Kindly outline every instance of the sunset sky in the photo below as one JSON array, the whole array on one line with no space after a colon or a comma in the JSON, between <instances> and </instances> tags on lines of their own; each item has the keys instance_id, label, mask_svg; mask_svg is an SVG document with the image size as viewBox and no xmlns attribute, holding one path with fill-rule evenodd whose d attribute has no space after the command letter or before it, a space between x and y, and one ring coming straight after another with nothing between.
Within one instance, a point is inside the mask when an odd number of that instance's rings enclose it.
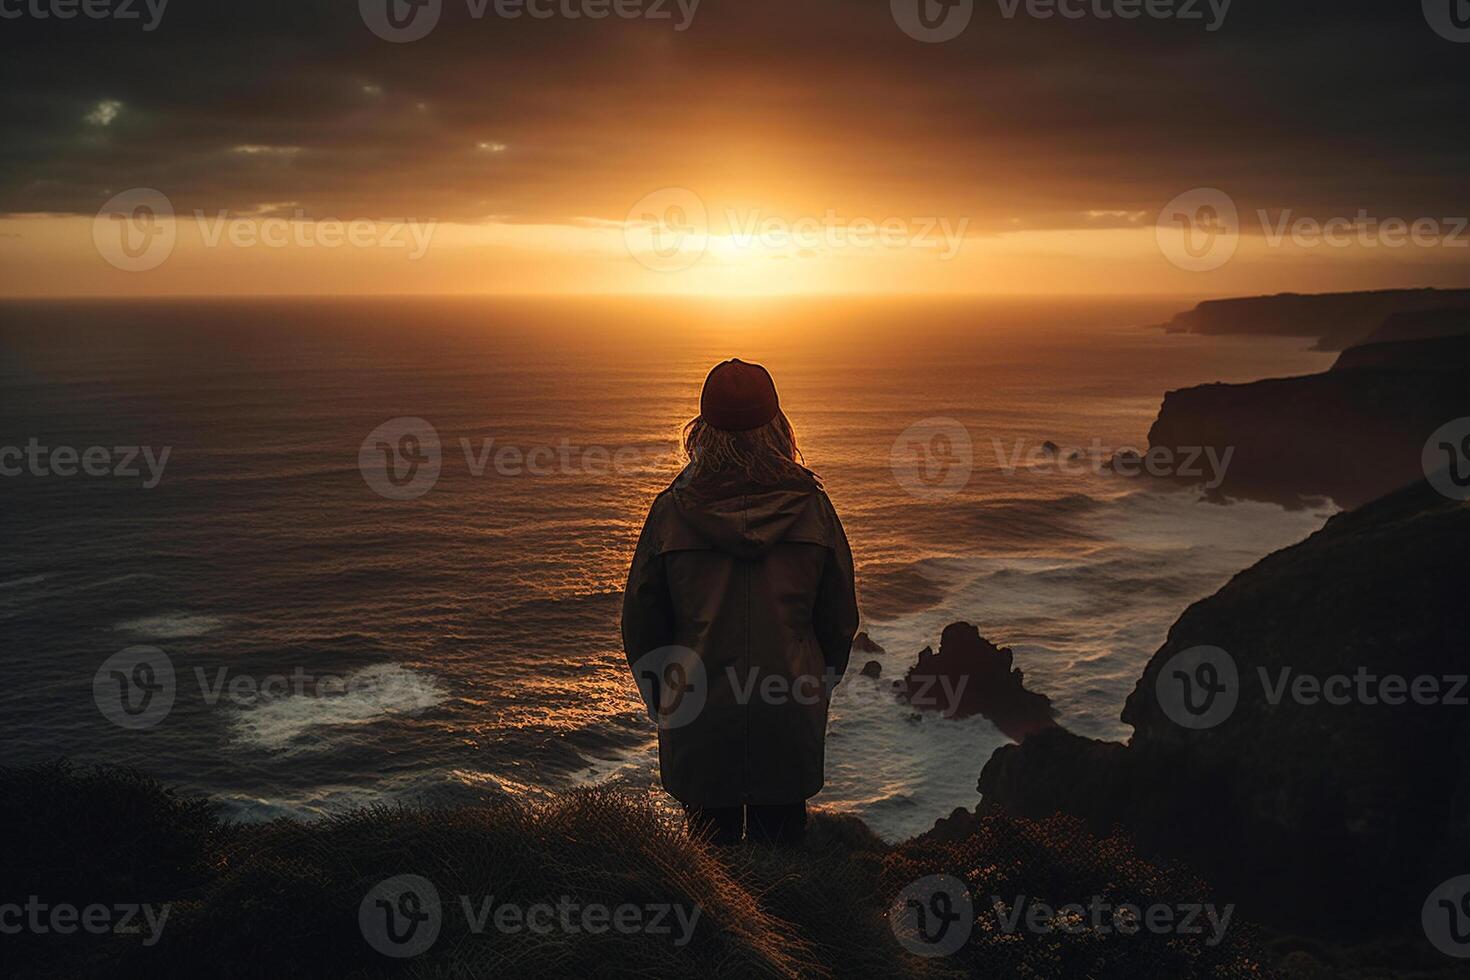
<instances>
[{"instance_id":1,"label":"sunset sky","mask_svg":"<svg viewBox=\"0 0 1470 980\"><path fill-rule=\"evenodd\" d=\"M601 292L1170 293L1204 295L1382 286L1470 284L1469 161L1470 46L1439 35L1420 4L1261 0L1195 4L1199 19L1103 17L1116 0L1074 0L1079 17L1034 17L1002 0L976 1L970 25L954 40L928 44L905 33L895 12L907 0L643 0L667 17L505 19L464 0L443 0L438 24L421 40L392 44L369 28L374 0L264 0L233 4L172 1L156 19L139 0L140 20L34 17L31 0L4 0L0 40L0 295ZM1219 268L1194 272L1170 260L1154 229L1167 202L1195 188L1220 188L1239 209L1240 246ZM138 187L158 190L174 213L168 257L145 271L115 267L96 240L130 222L97 218L106 201ZM1354 222L1351 244L1271 239L1258 212L1272 225L1303 218ZM1356 234L1363 220L1421 222L1421 239L1395 245ZM649 218L690 231L668 255L669 227L655 241ZM548 10L597 8L598 0L542 0ZM136 220L141 239L163 227Z\"/></svg>"}]
</instances>

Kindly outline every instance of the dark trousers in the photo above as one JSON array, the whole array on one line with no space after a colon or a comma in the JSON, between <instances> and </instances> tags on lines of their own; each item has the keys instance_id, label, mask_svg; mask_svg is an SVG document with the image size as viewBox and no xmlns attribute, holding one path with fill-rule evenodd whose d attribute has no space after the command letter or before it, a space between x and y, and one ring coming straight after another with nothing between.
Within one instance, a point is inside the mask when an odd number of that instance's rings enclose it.
<instances>
[{"instance_id":1,"label":"dark trousers","mask_svg":"<svg viewBox=\"0 0 1470 980\"><path fill-rule=\"evenodd\" d=\"M691 833L708 837L715 845L731 845L740 843L743 827L747 841L758 844L794 844L804 836L807 819L806 802L790 804L760 805L708 808L685 806L687 823Z\"/></svg>"}]
</instances>

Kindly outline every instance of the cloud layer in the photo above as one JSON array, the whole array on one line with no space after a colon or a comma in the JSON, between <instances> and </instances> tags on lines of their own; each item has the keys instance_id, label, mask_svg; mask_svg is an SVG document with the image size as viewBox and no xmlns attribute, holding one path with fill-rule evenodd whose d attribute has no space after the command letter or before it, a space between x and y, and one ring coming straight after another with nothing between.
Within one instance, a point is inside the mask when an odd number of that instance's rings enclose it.
<instances>
[{"instance_id":1,"label":"cloud layer","mask_svg":"<svg viewBox=\"0 0 1470 980\"><path fill-rule=\"evenodd\" d=\"M899 28L888 0L705 0L697 4L642 0L669 17L499 17L492 0L479 18L469 0L443 0L439 22L423 40L391 44L370 31L358 4L334 0L261 0L229 4L174 1L147 31L138 20L22 16L0 22L7 53L0 65L0 213L92 214L112 193L135 185L162 189L177 208L474 222L559 223L624 220L632 204L659 186L692 187L716 208L761 208L770 213L967 216L973 233L1150 224L1164 202L1191 186L1226 187L1243 205L1309 214L1465 215L1470 132L1462 123L1470 87L1470 47L1438 36L1417 3L1234 0L1220 22L1204 0L1192 4L1202 19L1109 16L1129 0L1071 0L1068 16L1036 17L1007 0L977 1L969 28L948 43L920 43ZM556 11L610 9L612 0L555 0ZM0 0L12 14L51 0Z\"/></svg>"}]
</instances>

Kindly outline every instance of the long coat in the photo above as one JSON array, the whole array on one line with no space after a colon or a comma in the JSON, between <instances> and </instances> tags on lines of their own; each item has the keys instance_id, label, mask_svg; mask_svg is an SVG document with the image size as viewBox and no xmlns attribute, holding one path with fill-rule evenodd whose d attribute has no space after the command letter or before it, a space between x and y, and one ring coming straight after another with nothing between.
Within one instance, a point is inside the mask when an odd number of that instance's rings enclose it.
<instances>
[{"instance_id":1,"label":"long coat","mask_svg":"<svg viewBox=\"0 0 1470 980\"><path fill-rule=\"evenodd\" d=\"M777 485L758 485L739 478L710 484L681 477L653 501L632 562L622 612L622 643L649 712L658 725L662 784L678 801L703 808L804 801L822 789L828 699L847 666L858 617L853 564L847 540L830 500L809 472L796 468Z\"/></svg>"}]
</instances>

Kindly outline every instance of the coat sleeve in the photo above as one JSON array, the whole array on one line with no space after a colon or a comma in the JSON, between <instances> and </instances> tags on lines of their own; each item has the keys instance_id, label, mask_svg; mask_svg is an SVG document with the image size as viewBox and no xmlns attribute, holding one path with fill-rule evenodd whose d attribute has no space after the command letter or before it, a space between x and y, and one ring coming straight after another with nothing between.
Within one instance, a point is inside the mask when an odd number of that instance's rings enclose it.
<instances>
[{"instance_id":1,"label":"coat sleeve","mask_svg":"<svg viewBox=\"0 0 1470 980\"><path fill-rule=\"evenodd\" d=\"M674 637L674 615L667 582L663 558L658 549L654 512L658 505L656 500L642 529L630 568L622 604L621 633L623 647L630 669L634 669L638 660L649 652L671 644ZM634 675L650 713L656 709L657 701L656 679L640 678Z\"/></svg>"},{"instance_id":2,"label":"coat sleeve","mask_svg":"<svg viewBox=\"0 0 1470 980\"><path fill-rule=\"evenodd\" d=\"M813 610L813 625L828 669L835 673L835 680L840 680L848 665L852 643L859 621L853 561L849 545L840 521L828 502L828 508L834 531L832 546L828 554Z\"/></svg>"}]
</instances>

